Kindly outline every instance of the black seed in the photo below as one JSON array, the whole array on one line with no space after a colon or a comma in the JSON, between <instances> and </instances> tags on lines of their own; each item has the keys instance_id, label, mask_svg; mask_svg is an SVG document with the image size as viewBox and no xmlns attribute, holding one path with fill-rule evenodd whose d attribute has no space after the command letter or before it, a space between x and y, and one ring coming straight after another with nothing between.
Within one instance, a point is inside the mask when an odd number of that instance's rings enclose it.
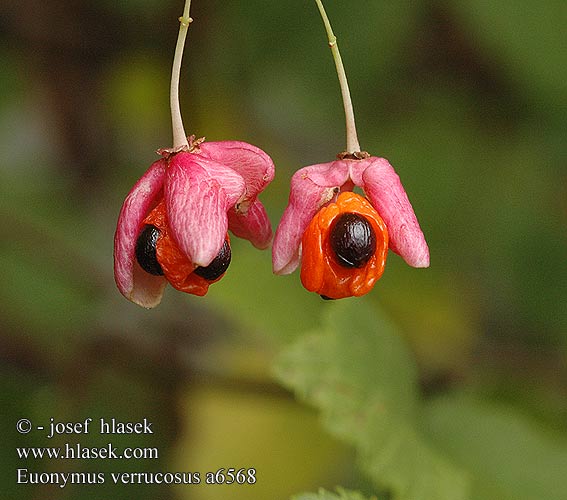
<instances>
[{"instance_id":1,"label":"black seed","mask_svg":"<svg viewBox=\"0 0 567 500\"><path fill-rule=\"evenodd\" d=\"M227 239L225 239L223 246L213 261L207 267L197 267L194 272L198 275L210 281L214 281L215 280L225 273L228 268L231 261L231 249Z\"/></svg>"},{"instance_id":2,"label":"black seed","mask_svg":"<svg viewBox=\"0 0 567 500\"><path fill-rule=\"evenodd\" d=\"M361 215L354 213L343 213L335 222L331 229L330 240L331 247L341 265L348 268L360 268L365 265L376 251L376 235L371 225L366 218Z\"/></svg>"},{"instance_id":3,"label":"black seed","mask_svg":"<svg viewBox=\"0 0 567 500\"><path fill-rule=\"evenodd\" d=\"M156 246L158 237L160 233L158 228L152 225L147 225L139 236L136 245L135 252L137 260L142 269L150 274L159 276L164 274L156 256Z\"/></svg>"}]
</instances>

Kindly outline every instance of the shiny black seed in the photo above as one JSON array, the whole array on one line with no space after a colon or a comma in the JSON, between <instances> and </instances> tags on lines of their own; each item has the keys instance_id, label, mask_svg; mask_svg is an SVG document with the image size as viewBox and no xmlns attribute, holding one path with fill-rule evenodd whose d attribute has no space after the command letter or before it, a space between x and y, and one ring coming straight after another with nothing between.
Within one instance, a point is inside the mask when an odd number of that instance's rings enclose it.
<instances>
[{"instance_id":1,"label":"shiny black seed","mask_svg":"<svg viewBox=\"0 0 567 500\"><path fill-rule=\"evenodd\" d=\"M376 235L371 225L366 218L359 214L353 213L345 213L337 218L331 230L330 237L330 243L339 263L343 266L349 268L360 268L365 265L376 251Z\"/></svg>"},{"instance_id":2,"label":"shiny black seed","mask_svg":"<svg viewBox=\"0 0 567 500\"><path fill-rule=\"evenodd\" d=\"M150 274L159 276L164 274L156 256L156 246L159 234L159 229L152 225L147 225L140 234L136 243L135 253L138 262L142 269Z\"/></svg>"},{"instance_id":3,"label":"shiny black seed","mask_svg":"<svg viewBox=\"0 0 567 500\"><path fill-rule=\"evenodd\" d=\"M320 295L320 296L322 299L327 301L332 300L336 300L336 299L329 297L325 295Z\"/></svg>"},{"instance_id":4,"label":"shiny black seed","mask_svg":"<svg viewBox=\"0 0 567 500\"><path fill-rule=\"evenodd\" d=\"M231 261L231 248L226 238L220 251L212 262L207 267L197 267L194 272L196 274L210 281L214 281L224 274L228 268Z\"/></svg>"}]
</instances>

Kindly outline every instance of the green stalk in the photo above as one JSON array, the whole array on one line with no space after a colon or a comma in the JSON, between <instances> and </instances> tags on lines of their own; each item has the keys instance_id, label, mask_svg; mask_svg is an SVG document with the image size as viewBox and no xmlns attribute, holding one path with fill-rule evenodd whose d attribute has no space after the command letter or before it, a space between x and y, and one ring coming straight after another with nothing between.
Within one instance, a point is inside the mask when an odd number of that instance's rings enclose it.
<instances>
[{"instance_id":1,"label":"green stalk","mask_svg":"<svg viewBox=\"0 0 567 500\"><path fill-rule=\"evenodd\" d=\"M191 0L186 0L184 8L183 14L179 19L180 25L178 37L174 55L172 70L170 92L170 104L172 121L173 143L173 149L176 150L185 147L189 148L187 137L185 132L181 115L179 100L179 86L181 65L186 38L189 25L192 21L189 15Z\"/></svg>"},{"instance_id":2,"label":"green stalk","mask_svg":"<svg viewBox=\"0 0 567 500\"><path fill-rule=\"evenodd\" d=\"M328 38L329 44L335 64L340 86L344 107L346 123L346 152L352 154L360 152L360 147L357 136L355 120L351 97L347 79L345 71L339 51L337 39L333 32L330 22L321 0L315 0L324 23Z\"/></svg>"}]
</instances>

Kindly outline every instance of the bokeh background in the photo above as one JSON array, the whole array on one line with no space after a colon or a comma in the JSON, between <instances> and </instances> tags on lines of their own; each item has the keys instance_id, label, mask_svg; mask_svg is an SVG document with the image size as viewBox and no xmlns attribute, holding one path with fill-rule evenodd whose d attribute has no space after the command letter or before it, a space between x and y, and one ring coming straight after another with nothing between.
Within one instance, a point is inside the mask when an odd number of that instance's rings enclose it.
<instances>
[{"instance_id":1,"label":"bokeh background","mask_svg":"<svg viewBox=\"0 0 567 500\"><path fill-rule=\"evenodd\" d=\"M273 378L272 362L281 349L318 325L330 304L303 290L297 276L273 277L269 254L233 238L233 262L225 278L202 299L167 290L161 305L149 312L126 301L115 288L112 272L112 241L118 213L126 193L156 157L154 150L171 145L168 93L170 69L182 2L157 0L50 0L20 0L0 4L0 217L2 224L0 263L1 466L3 498L282 499L299 492L342 485L385 496L358 470L355 450L325 432L314 409L300 403ZM502 405L554 447L559 464L567 464L567 232L567 52L567 9L563 0L451 1L328 0L327 9L337 35L349 79L362 148L390 160L403 180L430 246L431 268L416 271L391 253L384 277L365 301L395 325L417 367L423 401L449 392L471 394L487 404ZM337 80L315 2L195 1L182 74L181 103L187 131L212 140L235 139L250 142L269 152L277 165L276 179L261 196L275 227L287 201L290 177L298 167L332 160L344 147L344 121ZM105 417L134 421L151 419L155 432L152 436L115 436L116 446L158 446L160 460L63 462L17 459L15 446L53 446L76 441L86 446L106 445L107 436L64 436L48 440L38 432L18 435L14 423L23 416L38 424ZM16 485L16 468L34 471L215 471L222 467L256 467L258 480L254 487L134 485ZM567 498L566 489L556 488L552 496L540 495L536 487L505 498ZM527 475L541 456L522 456Z\"/></svg>"}]
</instances>

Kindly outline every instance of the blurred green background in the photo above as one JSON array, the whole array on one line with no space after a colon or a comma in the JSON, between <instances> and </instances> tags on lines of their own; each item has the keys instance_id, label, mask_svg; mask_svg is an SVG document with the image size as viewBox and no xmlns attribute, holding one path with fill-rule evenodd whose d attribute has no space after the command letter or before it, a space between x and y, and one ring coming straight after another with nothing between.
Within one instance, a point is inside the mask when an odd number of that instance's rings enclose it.
<instances>
[{"instance_id":1,"label":"blurred green background","mask_svg":"<svg viewBox=\"0 0 567 500\"><path fill-rule=\"evenodd\" d=\"M273 277L270 255L233 238L233 260L227 276L202 299L167 290L160 307L148 312L126 301L115 288L112 272L112 242L118 213L126 193L156 157L154 150L171 145L168 93L170 68L182 2L151 0L51 0L21 0L0 5L0 215L3 227L0 248L0 343L2 452L0 459L5 499L137 498L142 499L285 499L296 493L341 485L386 497L358 467L355 449L329 435L313 409L300 403L274 379L272 365L277 353L319 325L333 305L302 289L298 275ZM497 482L525 478L534 488L486 490L478 498L567 499L567 489L554 484L544 495L529 474L537 463L567 465L567 168L567 73L566 6L563 0L449 1L328 0L326 6L338 38L350 84L362 149L391 160L404 183L431 249L431 268L417 271L391 253L384 276L364 303L396 328L416 368L420 402L437 401L447 394L471 397L523 422L508 440L524 444L524 427L558 449L519 447L524 462L502 480L498 465L462 458L468 448L497 440L497 424L471 438L461 433L459 412L439 411L446 419L430 418L429 441L474 477L482 472ZM301 166L329 161L344 148L344 121L338 83L315 2L195 1L182 74L181 105L187 132L213 140L245 140L269 152L276 165L276 179L261 196L275 227L287 201L290 176ZM16 420L26 417L36 425L101 417L154 422L153 436L113 436L114 445L159 447L159 461L66 461L18 459L16 446L106 445L108 437L98 435L46 438L38 430L22 436L15 431ZM17 468L48 472L197 471L256 467L258 481L254 486L156 485L16 485ZM437 424L457 438L430 429ZM393 490L391 498L408 498Z\"/></svg>"}]
</instances>

